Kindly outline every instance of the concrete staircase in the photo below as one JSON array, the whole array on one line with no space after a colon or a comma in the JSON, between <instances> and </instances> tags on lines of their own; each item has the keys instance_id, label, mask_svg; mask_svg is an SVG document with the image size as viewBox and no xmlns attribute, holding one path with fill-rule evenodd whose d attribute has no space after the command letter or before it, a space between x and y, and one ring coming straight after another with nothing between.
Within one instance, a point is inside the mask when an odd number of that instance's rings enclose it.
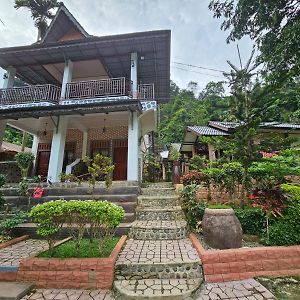
<instances>
[{"instance_id":1,"label":"concrete staircase","mask_svg":"<svg viewBox=\"0 0 300 300\"><path fill-rule=\"evenodd\" d=\"M202 267L200 259L187 236L188 232L186 222L180 206L180 202L174 190L173 186L169 183L161 183L157 184L152 184L142 188L142 193L138 198L138 205L136 209L136 214L137 220L133 222L129 234L129 238L123 250L120 254L115 269L115 277L114 288L116 299L128 300L137 299L190 299L193 294L201 285L203 281Z\"/></svg>"},{"instance_id":2,"label":"concrete staircase","mask_svg":"<svg viewBox=\"0 0 300 300\"><path fill-rule=\"evenodd\" d=\"M59 199L72 200L76 199L83 200L107 200L123 207L125 211L125 216L123 222L116 228L116 234L119 235L127 234L130 227L135 218L135 210L137 203L137 198L140 191L138 184L133 182L113 182L113 185L107 190L101 183L95 187L94 194L92 195L90 187L86 184L78 185L70 183L65 185L59 184L53 185L45 189L44 194L42 198L31 198L30 207L37 205L36 204ZM4 195L7 205L13 210L27 210L28 206L28 199L25 197L20 197L18 194L17 187L10 187L1 189ZM28 222L30 223L24 223L15 228L14 234L19 235L28 234L33 237L36 237L36 224ZM62 230L61 237L69 236L67 230L63 228Z\"/></svg>"}]
</instances>

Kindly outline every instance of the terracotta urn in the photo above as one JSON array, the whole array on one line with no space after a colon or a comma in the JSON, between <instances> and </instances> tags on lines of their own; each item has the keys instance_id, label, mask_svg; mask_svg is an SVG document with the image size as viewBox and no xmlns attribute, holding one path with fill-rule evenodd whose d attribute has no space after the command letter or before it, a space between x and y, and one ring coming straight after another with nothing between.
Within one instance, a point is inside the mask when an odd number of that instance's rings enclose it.
<instances>
[{"instance_id":1,"label":"terracotta urn","mask_svg":"<svg viewBox=\"0 0 300 300\"><path fill-rule=\"evenodd\" d=\"M221 249L240 248L242 245L242 229L241 225L232 208L220 209L214 209L206 208L204 214L202 222L202 226L204 238L205 243L211 247L217 249Z\"/></svg>"}]
</instances>

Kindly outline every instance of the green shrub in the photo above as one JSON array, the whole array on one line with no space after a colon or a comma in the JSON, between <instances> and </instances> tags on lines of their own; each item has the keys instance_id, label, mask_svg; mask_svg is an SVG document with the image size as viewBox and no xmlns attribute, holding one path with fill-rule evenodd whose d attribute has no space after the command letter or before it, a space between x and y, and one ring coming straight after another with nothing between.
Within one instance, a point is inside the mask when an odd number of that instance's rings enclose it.
<instances>
[{"instance_id":1,"label":"green shrub","mask_svg":"<svg viewBox=\"0 0 300 300\"><path fill-rule=\"evenodd\" d=\"M265 227L266 218L264 212L261 208L257 208L247 207L243 209L242 208L238 208L234 209L235 213L241 224L243 231L243 233L247 234L256 235L261 235Z\"/></svg>"},{"instance_id":2,"label":"green shrub","mask_svg":"<svg viewBox=\"0 0 300 300\"><path fill-rule=\"evenodd\" d=\"M182 201L182 208L185 214L186 219L190 227L195 230L198 230L202 220L206 206L206 203L198 200L196 196L197 190L197 185L193 184L185 186L184 186L180 193L180 194Z\"/></svg>"},{"instance_id":3,"label":"green shrub","mask_svg":"<svg viewBox=\"0 0 300 300\"><path fill-rule=\"evenodd\" d=\"M10 236L11 234L12 229L13 229L18 225L26 221L28 217L28 214L24 212L19 212L12 216L8 217L5 219L0 221L0 234L6 236Z\"/></svg>"},{"instance_id":4,"label":"green shrub","mask_svg":"<svg viewBox=\"0 0 300 300\"><path fill-rule=\"evenodd\" d=\"M202 156L196 155L192 157L189 162L190 162L190 168L191 170L195 170L200 171L206 168L209 161L208 160L205 156Z\"/></svg>"},{"instance_id":5,"label":"green shrub","mask_svg":"<svg viewBox=\"0 0 300 300\"><path fill-rule=\"evenodd\" d=\"M20 152L15 155L15 159L19 168L21 169L21 172L22 178L27 178L29 169L33 163L34 159L34 155L32 153L26 152Z\"/></svg>"},{"instance_id":6,"label":"green shrub","mask_svg":"<svg viewBox=\"0 0 300 300\"><path fill-rule=\"evenodd\" d=\"M56 239L65 220L65 214L66 208L65 208L67 201L63 200L55 200L57 201L52 201L37 205L31 209L30 216L37 225L37 233L43 237L47 240L49 246L49 250L52 251L55 240Z\"/></svg>"},{"instance_id":7,"label":"green shrub","mask_svg":"<svg viewBox=\"0 0 300 300\"><path fill-rule=\"evenodd\" d=\"M291 245L300 244L300 186L294 185L284 184L280 186L284 192L288 194L288 199L286 208L283 211L283 217L276 220L269 226L269 239L264 239L264 242L269 245Z\"/></svg>"},{"instance_id":8,"label":"green shrub","mask_svg":"<svg viewBox=\"0 0 300 300\"><path fill-rule=\"evenodd\" d=\"M100 254L105 250L106 245L113 236L115 228L122 220L124 216L124 209L112 203L105 201L91 201L71 200L67 201L63 200L57 200L37 205L31 211L31 216L38 227L37 233L44 237L47 241L49 245L49 251L52 252L55 239L57 239L58 235L63 224L67 224L74 239L78 250L89 223L91 225L89 233L92 238L97 238L99 242L98 246Z\"/></svg>"}]
</instances>

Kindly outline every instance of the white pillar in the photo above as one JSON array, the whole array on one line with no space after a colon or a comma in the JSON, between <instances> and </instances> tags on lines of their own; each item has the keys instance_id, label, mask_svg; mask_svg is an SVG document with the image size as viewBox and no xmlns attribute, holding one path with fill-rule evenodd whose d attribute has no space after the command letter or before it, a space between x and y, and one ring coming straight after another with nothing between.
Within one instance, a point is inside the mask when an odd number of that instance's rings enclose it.
<instances>
[{"instance_id":1,"label":"white pillar","mask_svg":"<svg viewBox=\"0 0 300 300\"><path fill-rule=\"evenodd\" d=\"M33 135L33 140L32 144L31 151L34 156L33 168L32 172L32 176L34 176L36 168L37 159L38 145L39 141L39 137L37 135Z\"/></svg>"},{"instance_id":2,"label":"white pillar","mask_svg":"<svg viewBox=\"0 0 300 300\"><path fill-rule=\"evenodd\" d=\"M65 63L63 78L62 82L61 91L61 99L64 99L65 97L66 91L66 87L67 83L72 82L73 64L71 60L67 60Z\"/></svg>"},{"instance_id":3,"label":"white pillar","mask_svg":"<svg viewBox=\"0 0 300 300\"><path fill-rule=\"evenodd\" d=\"M51 151L48 172L48 180L52 182L58 182L60 181L59 176L62 171L65 144L67 128L68 118L68 116L60 116L56 118L57 126L58 124L57 128L58 129L54 128L53 133Z\"/></svg>"},{"instance_id":4,"label":"white pillar","mask_svg":"<svg viewBox=\"0 0 300 300\"><path fill-rule=\"evenodd\" d=\"M137 53L131 53L131 89L132 95L134 99L138 98L138 93L137 95L138 87L138 80L137 71L138 57Z\"/></svg>"},{"instance_id":5,"label":"white pillar","mask_svg":"<svg viewBox=\"0 0 300 300\"><path fill-rule=\"evenodd\" d=\"M82 144L83 142L82 147L82 158L86 156L87 155L87 151L88 137L88 133L87 131L83 131L83 140Z\"/></svg>"},{"instance_id":6,"label":"white pillar","mask_svg":"<svg viewBox=\"0 0 300 300\"><path fill-rule=\"evenodd\" d=\"M138 143L139 137L139 124L137 114L137 112L129 112L128 123L128 149L127 170L127 180L130 181L138 181L139 177L138 159L139 157L139 147Z\"/></svg>"},{"instance_id":7,"label":"white pillar","mask_svg":"<svg viewBox=\"0 0 300 300\"><path fill-rule=\"evenodd\" d=\"M13 67L8 67L4 76L3 88L9 88L13 87L16 73L16 69Z\"/></svg>"}]
</instances>

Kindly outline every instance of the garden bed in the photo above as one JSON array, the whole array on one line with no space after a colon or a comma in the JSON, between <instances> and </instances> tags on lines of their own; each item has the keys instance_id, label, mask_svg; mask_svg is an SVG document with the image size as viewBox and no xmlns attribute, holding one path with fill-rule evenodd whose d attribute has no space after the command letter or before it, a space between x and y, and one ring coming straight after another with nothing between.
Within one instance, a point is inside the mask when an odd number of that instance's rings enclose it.
<instances>
[{"instance_id":1,"label":"garden bed","mask_svg":"<svg viewBox=\"0 0 300 300\"><path fill-rule=\"evenodd\" d=\"M57 258L47 258L35 257L26 259L21 262L17 277L17 281L33 282L38 288L85 288L83 289L102 288L104 289L113 287L112 286L114 275L114 268L118 255L122 248L126 240L127 236L122 236L113 249L111 253L108 257L100 258L67 258L63 259Z\"/></svg>"},{"instance_id":2,"label":"garden bed","mask_svg":"<svg viewBox=\"0 0 300 300\"><path fill-rule=\"evenodd\" d=\"M263 247L265 246L259 243L259 238L256 236L247 235L243 235L242 246L242 248L250 248L259 247ZM213 248L206 244L204 240L204 236L201 234L195 234L195 235L201 244L203 248L207 251L215 250L219 250L214 248Z\"/></svg>"},{"instance_id":3,"label":"garden bed","mask_svg":"<svg viewBox=\"0 0 300 300\"><path fill-rule=\"evenodd\" d=\"M111 253L117 244L120 238L119 237L115 237L107 243L106 247L103 252L101 256L99 255L98 242L97 240L93 240L92 242L88 239L83 239L80 244L80 245L77 251L75 241L70 240L54 248L52 253L48 250L38 254L37 257L50 258L58 258L62 259L69 258L90 258L109 257Z\"/></svg>"}]
</instances>

